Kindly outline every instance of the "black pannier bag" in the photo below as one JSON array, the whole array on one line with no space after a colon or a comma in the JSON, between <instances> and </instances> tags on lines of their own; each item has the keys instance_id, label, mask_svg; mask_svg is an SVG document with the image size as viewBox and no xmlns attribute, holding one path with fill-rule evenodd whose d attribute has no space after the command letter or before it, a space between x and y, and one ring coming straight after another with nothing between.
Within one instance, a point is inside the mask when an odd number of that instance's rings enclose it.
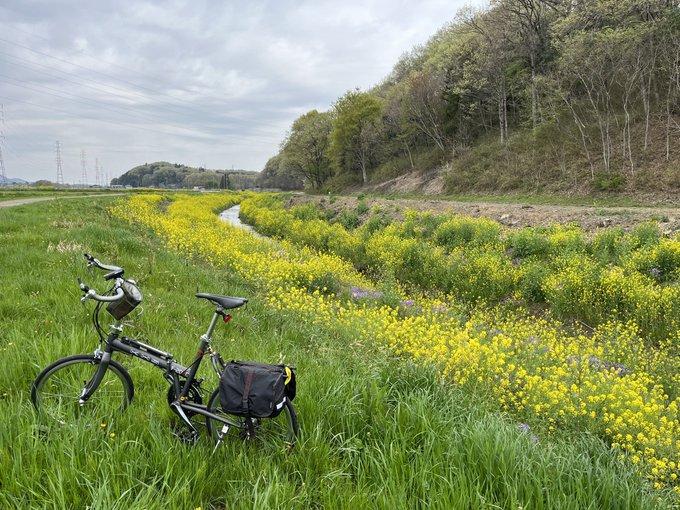
<instances>
[{"instance_id":1,"label":"black pannier bag","mask_svg":"<svg viewBox=\"0 0 680 510\"><path fill-rule=\"evenodd\" d=\"M283 410L286 399L293 400L296 392L295 374L291 368L284 365L274 365L251 362L232 361L226 364L219 383L219 396L221 407L224 412L236 415L258 418L271 418L276 416Z\"/></svg>"}]
</instances>

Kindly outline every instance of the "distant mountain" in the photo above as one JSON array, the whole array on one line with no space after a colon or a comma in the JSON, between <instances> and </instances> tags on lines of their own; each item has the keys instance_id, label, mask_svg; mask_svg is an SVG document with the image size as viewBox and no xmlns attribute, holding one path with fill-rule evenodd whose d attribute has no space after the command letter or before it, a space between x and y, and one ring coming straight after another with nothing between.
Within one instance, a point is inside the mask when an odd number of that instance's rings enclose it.
<instances>
[{"instance_id":1,"label":"distant mountain","mask_svg":"<svg viewBox=\"0 0 680 510\"><path fill-rule=\"evenodd\" d=\"M140 187L179 188L191 189L196 187L211 189L248 189L256 186L256 180L258 172L242 170L211 170L191 167L181 164L160 161L154 163L137 166L117 178L112 179L111 184L127 186Z\"/></svg>"},{"instance_id":2,"label":"distant mountain","mask_svg":"<svg viewBox=\"0 0 680 510\"><path fill-rule=\"evenodd\" d=\"M15 185L19 184L20 185L29 184L29 182L25 180L18 178L4 178L0 175L0 185Z\"/></svg>"}]
</instances>

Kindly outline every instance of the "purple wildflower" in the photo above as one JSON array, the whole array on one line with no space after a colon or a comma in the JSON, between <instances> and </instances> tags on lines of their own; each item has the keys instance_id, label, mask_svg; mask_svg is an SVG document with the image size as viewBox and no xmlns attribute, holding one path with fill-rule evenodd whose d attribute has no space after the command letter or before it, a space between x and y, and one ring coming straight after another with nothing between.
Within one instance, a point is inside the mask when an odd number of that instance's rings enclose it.
<instances>
[{"instance_id":1,"label":"purple wildflower","mask_svg":"<svg viewBox=\"0 0 680 510\"><path fill-rule=\"evenodd\" d=\"M413 299L409 299L407 300L401 301L401 305L405 307L411 307L414 305L414 301Z\"/></svg>"},{"instance_id":2,"label":"purple wildflower","mask_svg":"<svg viewBox=\"0 0 680 510\"><path fill-rule=\"evenodd\" d=\"M384 293L377 291L371 291L352 286L350 289L350 300L369 298L376 299L383 297Z\"/></svg>"},{"instance_id":3,"label":"purple wildflower","mask_svg":"<svg viewBox=\"0 0 680 510\"><path fill-rule=\"evenodd\" d=\"M529 433L530 427L528 424L524 423L519 423L521 424L517 425L517 429L525 433Z\"/></svg>"},{"instance_id":4,"label":"purple wildflower","mask_svg":"<svg viewBox=\"0 0 680 510\"><path fill-rule=\"evenodd\" d=\"M598 370L611 371L620 376L630 375L633 372L620 363L606 361L602 361L593 356L589 356L588 359L592 366Z\"/></svg>"},{"instance_id":5,"label":"purple wildflower","mask_svg":"<svg viewBox=\"0 0 680 510\"><path fill-rule=\"evenodd\" d=\"M655 277L659 277L661 273L661 271L657 268L652 268L650 271L651 275Z\"/></svg>"}]
</instances>

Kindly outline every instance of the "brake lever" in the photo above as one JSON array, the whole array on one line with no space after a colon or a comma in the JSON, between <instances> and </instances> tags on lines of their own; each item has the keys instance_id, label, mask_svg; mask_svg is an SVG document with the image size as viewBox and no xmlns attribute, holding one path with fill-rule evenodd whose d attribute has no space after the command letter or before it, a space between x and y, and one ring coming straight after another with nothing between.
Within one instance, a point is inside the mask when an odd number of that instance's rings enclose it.
<instances>
[{"instance_id":1,"label":"brake lever","mask_svg":"<svg viewBox=\"0 0 680 510\"><path fill-rule=\"evenodd\" d=\"M85 284L82 281L80 277L77 278L77 279L81 290L86 293L89 291L89 287Z\"/></svg>"},{"instance_id":2,"label":"brake lever","mask_svg":"<svg viewBox=\"0 0 680 510\"><path fill-rule=\"evenodd\" d=\"M96 291L93 289L89 289L86 293L81 299L81 302L84 303L89 299L96 295Z\"/></svg>"}]
</instances>

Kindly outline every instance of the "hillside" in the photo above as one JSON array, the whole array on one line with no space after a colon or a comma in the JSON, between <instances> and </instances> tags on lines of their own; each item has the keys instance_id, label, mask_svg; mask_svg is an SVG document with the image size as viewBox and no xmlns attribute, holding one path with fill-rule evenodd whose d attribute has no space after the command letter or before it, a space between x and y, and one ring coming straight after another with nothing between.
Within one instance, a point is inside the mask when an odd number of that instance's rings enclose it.
<instances>
[{"instance_id":1,"label":"hillside","mask_svg":"<svg viewBox=\"0 0 680 510\"><path fill-rule=\"evenodd\" d=\"M231 189L238 190L252 188L257 185L258 172L242 170L210 170L203 168L195 168L180 164L161 161L137 166L117 178L112 179L111 184L138 187L149 187L191 189L197 187L208 189Z\"/></svg>"},{"instance_id":2,"label":"hillside","mask_svg":"<svg viewBox=\"0 0 680 510\"><path fill-rule=\"evenodd\" d=\"M415 175L415 191L457 193L535 192L589 194L595 192L650 192L670 194L680 191L680 9L670 0L587 0L576 2L564 0L498 0L485 10L466 9L434 35L427 43L404 54L384 81L367 91L352 90L339 97L328 111L311 110L295 120L277 155L268 164L269 168L301 178L309 190L369 188L383 182L385 191L398 190L403 183L399 176Z\"/></svg>"}]
</instances>

